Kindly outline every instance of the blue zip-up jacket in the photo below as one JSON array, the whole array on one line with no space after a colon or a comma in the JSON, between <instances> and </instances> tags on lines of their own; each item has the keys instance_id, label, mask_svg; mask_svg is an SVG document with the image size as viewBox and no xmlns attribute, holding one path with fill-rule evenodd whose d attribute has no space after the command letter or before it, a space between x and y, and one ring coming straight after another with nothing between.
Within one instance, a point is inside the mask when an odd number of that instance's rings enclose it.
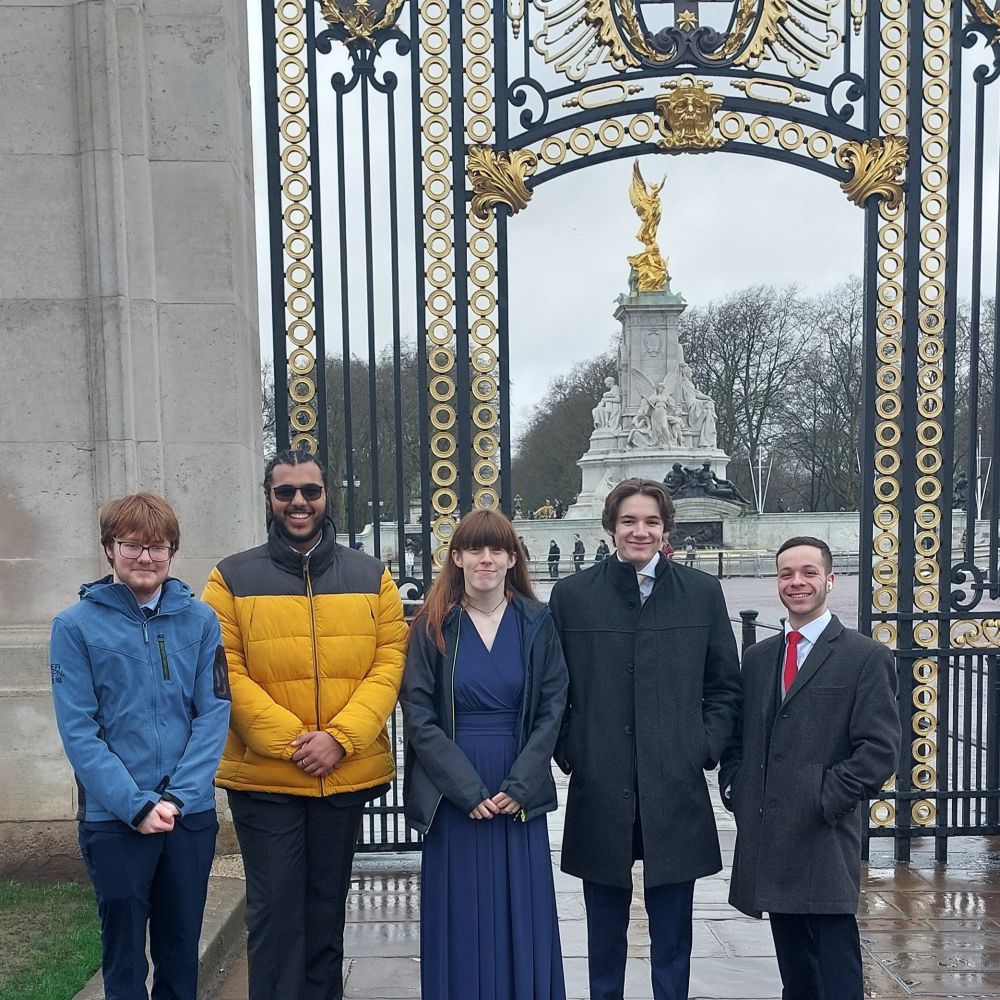
<instances>
[{"instance_id":1,"label":"blue zip-up jacket","mask_svg":"<svg viewBox=\"0 0 1000 1000\"><path fill-rule=\"evenodd\" d=\"M79 792L78 819L88 821L120 820L136 828L157 802L167 798L185 815L215 809L214 777L228 731L230 703L227 671L219 623L211 607L194 598L191 590L176 578L165 579L156 615L147 620L130 589L109 577L81 588L81 602L55 616L50 640L50 666L56 719L63 745L76 776Z\"/></svg>"},{"instance_id":2,"label":"blue zip-up jacket","mask_svg":"<svg viewBox=\"0 0 1000 1000\"><path fill-rule=\"evenodd\" d=\"M428 633L425 622L419 619L412 628L400 698L406 736L404 771L404 810L407 823L423 835L427 832L443 796L466 814L496 792L505 792L522 806L522 818L526 821L557 808L556 790L551 771L551 759L565 710L568 685L567 667L548 607L515 594L510 598L518 618L525 675L521 711L515 732L515 758L509 774L497 789L488 789L469 759L454 741L454 674L459 635L466 616L460 607L453 608L443 620L444 654L437 648ZM464 627L475 627L466 621Z\"/></svg>"}]
</instances>

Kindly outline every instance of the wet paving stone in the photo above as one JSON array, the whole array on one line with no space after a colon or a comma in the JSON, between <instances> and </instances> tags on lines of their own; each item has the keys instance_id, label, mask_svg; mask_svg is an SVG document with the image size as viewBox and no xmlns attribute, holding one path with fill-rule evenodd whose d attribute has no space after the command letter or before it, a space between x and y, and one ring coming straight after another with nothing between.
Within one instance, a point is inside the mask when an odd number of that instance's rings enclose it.
<instances>
[{"instance_id":1,"label":"wet paving stone","mask_svg":"<svg viewBox=\"0 0 1000 1000\"><path fill-rule=\"evenodd\" d=\"M864 875L860 922L865 973L865 1000L955 1000L1000 998L1000 842L969 838L953 850L947 867L936 864L930 851L916 852L911 864L897 866L885 855L877 855ZM345 1000L405 1000L419 997L419 929L420 899L419 856L403 855L379 860L359 859L348 902L345 948L348 959ZM690 1000L779 1000L781 989L768 922L744 916L728 906L729 867L724 872L696 883L694 915L694 937ZM568 1000L586 1000L588 995L585 912L580 881L554 868ZM643 901L641 864L636 866L626 976L626 1000L651 999L648 930ZM246 1000L246 955L238 957L213 1000Z\"/></svg>"},{"instance_id":2,"label":"wet paving stone","mask_svg":"<svg viewBox=\"0 0 1000 1000\"><path fill-rule=\"evenodd\" d=\"M715 919L704 921L711 932L721 944L727 956L732 958L751 957L771 957L775 953L769 925L766 920L754 920L750 918L737 918L735 919Z\"/></svg>"},{"instance_id":3,"label":"wet paving stone","mask_svg":"<svg viewBox=\"0 0 1000 1000\"><path fill-rule=\"evenodd\" d=\"M419 961L415 958L380 958L376 961L367 961L360 959L352 959L345 974L344 1000L407 1000L420 997Z\"/></svg>"}]
</instances>

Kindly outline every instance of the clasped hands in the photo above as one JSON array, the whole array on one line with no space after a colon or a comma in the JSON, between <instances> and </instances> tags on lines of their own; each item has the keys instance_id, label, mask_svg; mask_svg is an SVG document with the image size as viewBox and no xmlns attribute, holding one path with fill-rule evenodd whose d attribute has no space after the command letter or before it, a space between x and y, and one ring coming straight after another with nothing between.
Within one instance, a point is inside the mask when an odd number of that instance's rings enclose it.
<instances>
[{"instance_id":1,"label":"clasped hands","mask_svg":"<svg viewBox=\"0 0 1000 1000\"><path fill-rule=\"evenodd\" d=\"M469 813L469 817L474 820L491 819L496 815L515 815L522 809L518 802L503 792L498 792L493 796L484 800Z\"/></svg>"},{"instance_id":2,"label":"clasped hands","mask_svg":"<svg viewBox=\"0 0 1000 1000\"><path fill-rule=\"evenodd\" d=\"M175 817L179 815L179 809L171 802L160 799L146 815L136 829L141 834L146 835L160 833L173 832Z\"/></svg>"},{"instance_id":3,"label":"clasped hands","mask_svg":"<svg viewBox=\"0 0 1000 1000\"><path fill-rule=\"evenodd\" d=\"M297 737L290 744L297 749L290 759L305 773L314 777L322 777L333 771L345 756L344 748L327 732L321 730L308 732Z\"/></svg>"}]
</instances>

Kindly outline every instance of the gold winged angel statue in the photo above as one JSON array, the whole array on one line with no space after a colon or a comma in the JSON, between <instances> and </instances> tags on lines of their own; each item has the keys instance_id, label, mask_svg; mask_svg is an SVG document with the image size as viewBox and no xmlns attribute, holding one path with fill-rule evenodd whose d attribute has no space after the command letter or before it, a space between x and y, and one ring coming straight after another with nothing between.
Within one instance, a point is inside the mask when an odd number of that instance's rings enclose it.
<instances>
[{"instance_id":1,"label":"gold winged angel statue","mask_svg":"<svg viewBox=\"0 0 1000 1000\"><path fill-rule=\"evenodd\" d=\"M635 160L629 194L630 201L640 220L640 227L636 235L637 240L644 245L644 250L640 253L627 258L636 275L636 287L639 292L657 291L663 288L669 277L666 260L661 256L656 237L661 217L660 193L666 180L666 174L660 183L647 186L642 176L638 161Z\"/></svg>"}]
</instances>

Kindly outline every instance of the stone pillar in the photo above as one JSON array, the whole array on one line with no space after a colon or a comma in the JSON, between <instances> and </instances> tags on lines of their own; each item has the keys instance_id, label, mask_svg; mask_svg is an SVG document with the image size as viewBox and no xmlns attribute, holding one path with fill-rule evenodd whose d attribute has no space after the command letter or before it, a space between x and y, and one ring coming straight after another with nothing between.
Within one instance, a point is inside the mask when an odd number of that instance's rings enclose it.
<instances>
[{"instance_id":1,"label":"stone pillar","mask_svg":"<svg viewBox=\"0 0 1000 1000\"><path fill-rule=\"evenodd\" d=\"M686 308L686 303L682 296L672 292L668 281L663 290L654 292L637 292L619 295L614 317L622 324L622 341L620 366L623 397L623 417L634 417L645 392L632 374L638 370L654 385L661 384L670 366L675 366L682 360L682 351L678 339L680 317Z\"/></svg>"},{"instance_id":2,"label":"stone pillar","mask_svg":"<svg viewBox=\"0 0 1000 1000\"><path fill-rule=\"evenodd\" d=\"M257 542L262 534L260 391L245 0L56 0L43 6L30 0L0 0L0 360L0 741L0 871L16 871L25 859L73 853L75 792L51 714L46 649L52 614L73 602L78 586L107 572L97 539L96 507L111 496L143 488L163 493L179 512L182 538L173 572L200 590L212 565L224 555Z\"/></svg>"}]
</instances>

